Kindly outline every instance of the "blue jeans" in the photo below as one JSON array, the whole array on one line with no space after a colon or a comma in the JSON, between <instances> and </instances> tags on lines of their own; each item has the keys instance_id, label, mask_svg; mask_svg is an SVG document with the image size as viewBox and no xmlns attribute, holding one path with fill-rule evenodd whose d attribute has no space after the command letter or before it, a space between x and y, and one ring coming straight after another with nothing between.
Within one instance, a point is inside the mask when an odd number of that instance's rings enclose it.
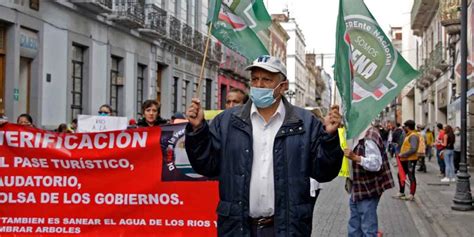
<instances>
[{"instance_id":1,"label":"blue jeans","mask_svg":"<svg viewBox=\"0 0 474 237\"><path fill-rule=\"evenodd\" d=\"M350 217L348 225L348 237L371 236L377 237L378 227L377 208L380 198L381 197L376 197L355 202L353 200L351 196L350 201Z\"/></svg>"},{"instance_id":2,"label":"blue jeans","mask_svg":"<svg viewBox=\"0 0 474 237\"><path fill-rule=\"evenodd\" d=\"M444 152L444 161L445 165L446 177L451 179L455 178L454 159L453 161L454 155L454 150L445 149Z\"/></svg>"},{"instance_id":3,"label":"blue jeans","mask_svg":"<svg viewBox=\"0 0 474 237\"><path fill-rule=\"evenodd\" d=\"M436 149L436 155L438 163L440 168L440 172L443 174L445 174L445 163L440 157L440 152L443 150L440 150Z\"/></svg>"}]
</instances>

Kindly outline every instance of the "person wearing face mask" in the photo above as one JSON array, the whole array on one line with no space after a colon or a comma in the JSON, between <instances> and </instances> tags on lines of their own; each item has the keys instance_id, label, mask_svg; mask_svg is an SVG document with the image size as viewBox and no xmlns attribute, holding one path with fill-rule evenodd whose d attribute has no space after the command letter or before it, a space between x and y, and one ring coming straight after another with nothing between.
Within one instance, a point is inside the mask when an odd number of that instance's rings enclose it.
<instances>
[{"instance_id":1,"label":"person wearing face mask","mask_svg":"<svg viewBox=\"0 0 474 237\"><path fill-rule=\"evenodd\" d=\"M320 182L327 182L337 177L342 163L343 152L340 147L337 129L341 122L338 106L333 106L323 122L319 121L310 111L291 105L283 94L288 88L286 68L278 58L266 55L258 57L246 70L251 71L250 90L250 100L242 106L237 106L226 110L216 116L210 125L205 121L203 110L199 99L193 99L186 113L189 120L186 130L185 146L190 163L196 172L207 177L219 177L219 203L217 208L218 220L218 236L249 236L253 237L310 236L312 225L312 202L310 194L310 177Z\"/></svg>"},{"instance_id":2,"label":"person wearing face mask","mask_svg":"<svg viewBox=\"0 0 474 237\"><path fill-rule=\"evenodd\" d=\"M162 125L168 123L168 121L162 118L161 117L159 112L160 106L160 105L157 101L153 100L146 100L142 105L142 117L137 124L138 127L149 127Z\"/></svg>"},{"instance_id":3,"label":"person wearing face mask","mask_svg":"<svg viewBox=\"0 0 474 237\"><path fill-rule=\"evenodd\" d=\"M98 115L101 116L111 116L112 114L112 108L111 106L107 104L103 104L103 105L99 107Z\"/></svg>"},{"instance_id":4,"label":"person wearing face mask","mask_svg":"<svg viewBox=\"0 0 474 237\"><path fill-rule=\"evenodd\" d=\"M416 190L416 182L415 171L416 165L418 158L417 152L420 140L419 135L415 129L415 122L412 120L406 120L403 127L406 135L400 150L400 162L402 166L403 172L407 175L410 182L410 194L406 197L404 193L405 187L405 183L402 178L400 173L400 171L398 175L399 185L400 192L393 198L398 198L404 200L413 201Z\"/></svg>"}]
</instances>

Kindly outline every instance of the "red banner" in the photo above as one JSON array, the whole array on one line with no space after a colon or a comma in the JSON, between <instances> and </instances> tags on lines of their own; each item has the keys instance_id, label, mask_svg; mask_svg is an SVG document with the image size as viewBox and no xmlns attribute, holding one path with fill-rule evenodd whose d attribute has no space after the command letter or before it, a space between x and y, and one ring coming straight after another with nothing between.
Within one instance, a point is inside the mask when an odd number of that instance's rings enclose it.
<instances>
[{"instance_id":1,"label":"red banner","mask_svg":"<svg viewBox=\"0 0 474 237\"><path fill-rule=\"evenodd\" d=\"M208 180L192 171L184 149L184 125L147 128L102 133L60 134L17 125L8 124L0 127L0 236L38 235L121 236L216 236L216 219L215 210L218 199L217 182Z\"/></svg>"}]
</instances>

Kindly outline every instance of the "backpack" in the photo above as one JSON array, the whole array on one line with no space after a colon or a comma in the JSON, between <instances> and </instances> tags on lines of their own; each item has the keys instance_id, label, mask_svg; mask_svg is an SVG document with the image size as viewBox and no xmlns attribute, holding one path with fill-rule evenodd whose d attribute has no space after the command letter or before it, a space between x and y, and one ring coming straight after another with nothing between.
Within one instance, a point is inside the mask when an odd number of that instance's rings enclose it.
<instances>
[{"instance_id":1,"label":"backpack","mask_svg":"<svg viewBox=\"0 0 474 237\"><path fill-rule=\"evenodd\" d=\"M425 156L426 149L426 145L424 137L422 134L417 134L417 135L419 138L417 153L418 158L419 157L421 157Z\"/></svg>"}]
</instances>

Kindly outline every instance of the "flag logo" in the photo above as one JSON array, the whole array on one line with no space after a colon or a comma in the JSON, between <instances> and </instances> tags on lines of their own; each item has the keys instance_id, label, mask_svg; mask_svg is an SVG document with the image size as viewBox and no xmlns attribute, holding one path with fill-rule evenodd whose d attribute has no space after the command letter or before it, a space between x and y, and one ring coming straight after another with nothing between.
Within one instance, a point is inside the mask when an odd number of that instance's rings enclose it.
<instances>
[{"instance_id":1,"label":"flag logo","mask_svg":"<svg viewBox=\"0 0 474 237\"><path fill-rule=\"evenodd\" d=\"M252 61L258 56L268 54L266 46L262 41L257 33L268 29L272 21L264 5L263 0L210 0L208 22L208 24L212 23L211 32L214 37L219 40L222 44Z\"/></svg>"},{"instance_id":2,"label":"flag logo","mask_svg":"<svg viewBox=\"0 0 474 237\"><path fill-rule=\"evenodd\" d=\"M351 68L351 73L353 77L352 98L354 102L359 102L370 97L376 100L380 100L387 93L397 87L397 83L391 78L392 71L396 64L397 58L397 54L395 50L375 21L365 16L359 15L349 15L344 18L346 29L346 33L344 39L350 50L349 64Z\"/></svg>"}]
</instances>

